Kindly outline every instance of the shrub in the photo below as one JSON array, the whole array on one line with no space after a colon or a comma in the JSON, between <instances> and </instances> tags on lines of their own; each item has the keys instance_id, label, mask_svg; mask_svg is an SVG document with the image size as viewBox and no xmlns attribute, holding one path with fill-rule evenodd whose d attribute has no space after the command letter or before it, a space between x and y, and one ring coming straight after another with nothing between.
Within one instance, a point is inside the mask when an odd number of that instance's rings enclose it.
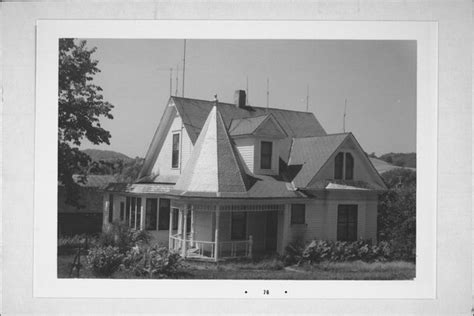
<instances>
[{"instance_id":1,"label":"shrub","mask_svg":"<svg viewBox=\"0 0 474 316\"><path fill-rule=\"evenodd\" d=\"M87 262L92 271L96 276L107 277L111 276L115 272L116 272L122 263L123 257L118 247L106 246L108 247L97 247L90 249L87 258Z\"/></svg>"},{"instance_id":2,"label":"shrub","mask_svg":"<svg viewBox=\"0 0 474 316\"><path fill-rule=\"evenodd\" d=\"M173 251L169 251L166 247L161 247L157 245L152 247L144 246L137 246L128 251L123 261L124 268L129 271L133 272L137 276L143 276L163 278L177 273L183 267L183 260L179 253Z\"/></svg>"},{"instance_id":3,"label":"shrub","mask_svg":"<svg viewBox=\"0 0 474 316\"><path fill-rule=\"evenodd\" d=\"M377 245L371 245L370 241L359 240L354 242L333 241L319 240L313 240L305 246L301 247L301 244L290 244L286 249L286 253L284 257L284 261L286 265L289 265L297 263L306 262L311 264L325 261L332 262L354 261L359 260L367 262L378 261L385 261L391 259L392 255L389 242L382 242Z\"/></svg>"},{"instance_id":4,"label":"shrub","mask_svg":"<svg viewBox=\"0 0 474 316\"><path fill-rule=\"evenodd\" d=\"M86 249L97 244L97 237L93 235L88 235L82 234L84 235L65 236L61 236L58 238L58 242L57 246L59 255L66 254L70 254L74 253L77 249L81 248Z\"/></svg>"},{"instance_id":5,"label":"shrub","mask_svg":"<svg viewBox=\"0 0 474 316\"><path fill-rule=\"evenodd\" d=\"M134 246L138 244L147 244L151 241L151 237L148 231L136 230L130 228L126 223L120 222L115 222L111 224L109 229L103 232L100 236L100 244L103 246L107 246L118 247L121 252L124 253L126 252Z\"/></svg>"}]
</instances>

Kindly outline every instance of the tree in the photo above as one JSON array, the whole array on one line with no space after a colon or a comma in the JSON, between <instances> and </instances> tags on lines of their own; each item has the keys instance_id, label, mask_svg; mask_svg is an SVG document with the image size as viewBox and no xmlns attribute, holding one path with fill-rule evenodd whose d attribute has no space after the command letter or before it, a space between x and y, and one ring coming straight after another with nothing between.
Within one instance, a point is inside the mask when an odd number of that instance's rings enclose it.
<instances>
[{"instance_id":1,"label":"tree","mask_svg":"<svg viewBox=\"0 0 474 316\"><path fill-rule=\"evenodd\" d=\"M88 49L85 40L80 41L69 38L59 39L58 121L58 181L65 185L66 197L66 203L80 207L78 200L79 196L78 185L72 180L72 175L77 173L82 174L81 181L86 182L86 170L91 160L89 156L78 149L84 138L95 144L105 143L110 145L110 133L102 127L99 120L102 116L109 119L113 119L111 112L113 106L104 100L101 92L101 88L93 83L93 76L100 71L97 60L92 59L92 55L97 48Z\"/></svg>"},{"instance_id":2,"label":"tree","mask_svg":"<svg viewBox=\"0 0 474 316\"><path fill-rule=\"evenodd\" d=\"M394 169L381 175L389 190L382 194L379 200L378 225L378 240L390 242L394 258L404 260L415 260L416 240L416 172L409 169Z\"/></svg>"}]
</instances>

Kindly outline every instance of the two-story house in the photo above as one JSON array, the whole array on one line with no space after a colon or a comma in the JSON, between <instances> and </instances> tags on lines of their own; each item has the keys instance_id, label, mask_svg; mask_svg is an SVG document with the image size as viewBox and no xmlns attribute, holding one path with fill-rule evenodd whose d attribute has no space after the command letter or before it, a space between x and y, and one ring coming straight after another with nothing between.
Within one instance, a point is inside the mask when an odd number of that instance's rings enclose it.
<instances>
[{"instance_id":1,"label":"two-story house","mask_svg":"<svg viewBox=\"0 0 474 316\"><path fill-rule=\"evenodd\" d=\"M386 189L381 178L355 138L351 133L328 135L312 113L250 106L246 104L245 91L236 91L234 104L175 97L171 97L148 150L139 178L133 185L110 184L104 198L104 230L114 221L124 221L134 228L148 230L158 242L166 243L170 248L178 250L186 257L210 258L214 260L227 257L250 256L255 253L272 252L282 253L289 242L317 239L338 240L376 239L378 193Z\"/></svg>"}]
</instances>

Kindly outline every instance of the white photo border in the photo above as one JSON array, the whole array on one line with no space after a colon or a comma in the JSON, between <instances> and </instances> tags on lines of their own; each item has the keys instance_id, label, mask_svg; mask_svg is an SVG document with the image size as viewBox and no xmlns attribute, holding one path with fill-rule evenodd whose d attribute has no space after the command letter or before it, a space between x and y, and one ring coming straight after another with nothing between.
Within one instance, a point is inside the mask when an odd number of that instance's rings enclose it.
<instances>
[{"instance_id":1,"label":"white photo border","mask_svg":"<svg viewBox=\"0 0 474 316\"><path fill-rule=\"evenodd\" d=\"M316 298L358 299L373 298L398 299L436 299L436 225L437 211L438 71L438 22L372 21L273 21L187 20L37 20L35 162L33 296L38 297L127 298L264 298L291 299ZM57 279L57 224L57 196L57 192L58 42L59 38L76 38L207 39L267 39L394 40L417 40L417 197L416 208L417 250L416 279L407 281L335 281L249 280L177 280ZM263 289L268 289L271 295L263 295Z\"/></svg>"}]
</instances>

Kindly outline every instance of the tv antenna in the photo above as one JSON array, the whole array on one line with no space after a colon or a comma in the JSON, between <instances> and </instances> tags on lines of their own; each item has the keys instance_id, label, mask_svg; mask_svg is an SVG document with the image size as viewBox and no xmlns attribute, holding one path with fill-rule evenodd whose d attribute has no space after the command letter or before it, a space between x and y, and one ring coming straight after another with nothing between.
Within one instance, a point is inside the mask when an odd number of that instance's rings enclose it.
<instances>
[{"instance_id":1,"label":"tv antenna","mask_svg":"<svg viewBox=\"0 0 474 316\"><path fill-rule=\"evenodd\" d=\"M306 93L307 91L306 98L306 112L309 112L309 85L307 85L307 89Z\"/></svg>"},{"instance_id":2,"label":"tv antenna","mask_svg":"<svg viewBox=\"0 0 474 316\"><path fill-rule=\"evenodd\" d=\"M178 81L179 75L179 65L177 65L176 72L176 85L175 92L175 96L178 96L178 85L179 79Z\"/></svg>"},{"instance_id":3,"label":"tv antenna","mask_svg":"<svg viewBox=\"0 0 474 316\"><path fill-rule=\"evenodd\" d=\"M169 86L170 90L170 96L172 96L172 70L174 69L170 68L170 79L169 77L170 83L170 88Z\"/></svg>"},{"instance_id":4,"label":"tv antenna","mask_svg":"<svg viewBox=\"0 0 474 316\"><path fill-rule=\"evenodd\" d=\"M182 88L182 97L184 97L185 85L185 76L186 58L186 39L184 39L184 43L183 58L183 71Z\"/></svg>"},{"instance_id":5,"label":"tv antenna","mask_svg":"<svg viewBox=\"0 0 474 316\"><path fill-rule=\"evenodd\" d=\"M249 103L249 96L248 98L249 94L249 90L248 81L249 83L248 78L248 74L246 77L246 105L250 104Z\"/></svg>"},{"instance_id":6,"label":"tv antenna","mask_svg":"<svg viewBox=\"0 0 474 316\"><path fill-rule=\"evenodd\" d=\"M343 117L343 130L344 134L346 132L345 125L346 116L347 104L347 97L345 100L344 112Z\"/></svg>"},{"instance_id":7,"label":"tv antenna","mask_svg":"<svg viewBox=\"0 0 474 316\"><path fill-rule=\"evenodd\" d=\"M266 97L267 95L266 102L266 106L268 110L269 106L269 78L267 78L267 86Z\"/></svg>"}]
</instances>

